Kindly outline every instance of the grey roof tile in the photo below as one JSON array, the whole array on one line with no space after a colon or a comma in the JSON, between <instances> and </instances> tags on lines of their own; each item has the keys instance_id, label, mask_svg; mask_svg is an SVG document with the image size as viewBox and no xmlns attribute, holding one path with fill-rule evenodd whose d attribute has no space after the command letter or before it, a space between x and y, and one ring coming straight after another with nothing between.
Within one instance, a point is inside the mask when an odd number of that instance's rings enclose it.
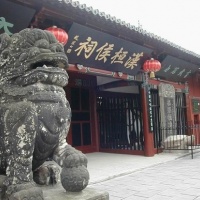
<instances>
[{"instance_id":1,"label":"grey roof tile","mask_svg":"<svg viewBox=\"0 0 200 200\"><path fill-rule=\"evenodd\" d=\"M94 9L94 8L90 6L90 7L85 4L81 4L79 1L67 0L41 0L44 2L48 2L49 5L51 5L55 6L55 4L64 10L69 7L71 7L80 10L80 12L85 12L95 17L99 17L101 21L105 21L105 23L111 24L116 28L119 30L117 31L126 29L131 32L131 33L139 35L139 37L145 40L157 42L161 43L167 47L165 48L171 47L177 50L185 53L189 55L198 59L200 58L200 55L197 54L182 47L171 42L164 38L153 33L149 32L141 27L136 26L121 20L104 12L99 11L98 9Z\"/></svg>"}]
</instances>

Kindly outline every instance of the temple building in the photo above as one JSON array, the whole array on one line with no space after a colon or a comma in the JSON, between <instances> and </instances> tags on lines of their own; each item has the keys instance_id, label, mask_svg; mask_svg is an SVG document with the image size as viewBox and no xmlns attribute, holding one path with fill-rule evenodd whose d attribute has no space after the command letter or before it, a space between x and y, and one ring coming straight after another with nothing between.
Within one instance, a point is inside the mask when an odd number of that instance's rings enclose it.
<instances>
[{"instance_id":1,"label":"temple building","mask_svg":"<svg viewBox=\"0 0 200 200\"><path fill-rule=\"evenodd\" d=\"M131 25L115 17L83 4L70 0L0 0L0 33L14 34L25 28L37 28L45 30L52 27L64 30L69 38L64 48L69 60L69 67L67 71L69 75L69 84L64 88L72 110L72 115L70 131L67 139L68 143L85 153L96 152L123 153L127 154L151 156L164 150L164 141L171 135L195 135L195 144L199 144L200 98L200 56L177 45L138 26Z\"/></svg>"}]
</instances>

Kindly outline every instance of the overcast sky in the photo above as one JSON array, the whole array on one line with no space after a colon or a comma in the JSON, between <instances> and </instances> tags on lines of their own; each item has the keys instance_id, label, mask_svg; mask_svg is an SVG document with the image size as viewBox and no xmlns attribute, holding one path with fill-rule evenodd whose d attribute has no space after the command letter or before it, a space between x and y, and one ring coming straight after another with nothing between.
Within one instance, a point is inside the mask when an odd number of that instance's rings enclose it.
<instances>
[{"instance_id":1,"label":"overcast sky","mask_svg":"<svg viewBox=\"0 0 200 200\"><path fill-rule=\"evenodd\" d=\"M81 4L85 4L99 10L99 11L104 12L133 25L138 25L138 20L142 27L142 28L146 30L170 41L186 49L194 52L200 55L200 0L165 0L167 1L159 0L78 0Z\"/></svg>"}]
</instances>

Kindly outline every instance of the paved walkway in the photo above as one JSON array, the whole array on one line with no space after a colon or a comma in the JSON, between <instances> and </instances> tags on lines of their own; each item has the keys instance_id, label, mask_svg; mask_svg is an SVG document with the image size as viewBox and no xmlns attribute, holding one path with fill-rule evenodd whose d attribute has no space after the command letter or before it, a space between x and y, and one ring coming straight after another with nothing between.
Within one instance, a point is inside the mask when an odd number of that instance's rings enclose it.
<instances>
[{"instance_id":1,"label":"paved walkway","mask_svg":"<svg viewBox=\"0 0 200 200\"><path fill-rule=\"evenodd\" d=\"M88 168L91 175L91 181L88 187L109 192L110 200L200 200L200 153L196 153L193 160L190 155L166 153L159 154L152 157L148 157L125 155L116 154L96 153L87 154L89 162Z\"/></svg>"},{"instance_id":2,"label":"paved walkway","mask_svg":"<svg viewBox=\"0 0 200 200\"><path fill-rule=\"evenodd\" d=\"M163 200L168 199L179 200L200 200L200 153L194 155L194 159L191 159L191 155L187 153L164 153L158 154L153 157L147 157L141 156L120 154L102 153L96 153L86 154L88 161L88 168L90 175L90 181L88 187L82 192L75 194L68 193L62 188L61 184L54 186L42 187L44 194L46 200L63 200L67 199L72 200L81 200L90 199L94 200L107 199L102 197L108 192L111 200Z\"/></svg>"},{"instance_id":3,"label":"paved walkway","mask_svg":"<svg viewBox=\"0 0 200 200\"><path fill-rule=\"evenodd\" d=\"M148 167L153 166L170 161L175 160L186 155L188 155L188 153L182 153L184 152L176 153L164 153L156 154L156 155L152 157L148 157L133 155L120 154L102 153L98 152L96 153L92 153L86 154L86 155L88 159L88 168L90 175L90 184L92 184L100 182L124 175L130 174L130 173L134 172L139 171ZM188 157L191 158L191 156Z\"/></svg>"}]
</instances>

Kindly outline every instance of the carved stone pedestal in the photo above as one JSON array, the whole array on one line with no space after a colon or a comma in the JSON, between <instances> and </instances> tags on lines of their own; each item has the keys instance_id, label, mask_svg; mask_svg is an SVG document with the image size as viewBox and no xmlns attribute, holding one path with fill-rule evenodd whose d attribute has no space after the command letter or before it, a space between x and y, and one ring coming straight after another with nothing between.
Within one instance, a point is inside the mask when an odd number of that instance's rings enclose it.
<instances>
[{"instance_id":1,"label":"carved stone pedestal","mask_svg":"<svg viewBox=\"0 0 200 200\"><path fill-rule=\"evenodd\" d=\"M56 184L58 185L50 186L38 187L41 188L43 190L44 200L109 200L109 193L104 191L99 191L92 188L87 187L87 188L80 192L66 192L62 186L60 185L62 184ZM1 197L2 194L0 189L0 199L1 200L5 200L5 199ZM3 180L3 177L0 177L0 179L2 178Z\"/></svg>"},{"instance_id":2,"label":"carved stone pedestal","mask_svg":"<svg viewBox=\"0 0 200 200\"><path fill-rule=\"evenodd\" d=\"M43 188L44 200L81 200L109 200L109 193L104 191L94 190L96 189L90 188L88 187L80 192L67 192L62 188L63 187L59 184L55 186L51 186L45 187Z\"/></svg>"}]
</instances>

